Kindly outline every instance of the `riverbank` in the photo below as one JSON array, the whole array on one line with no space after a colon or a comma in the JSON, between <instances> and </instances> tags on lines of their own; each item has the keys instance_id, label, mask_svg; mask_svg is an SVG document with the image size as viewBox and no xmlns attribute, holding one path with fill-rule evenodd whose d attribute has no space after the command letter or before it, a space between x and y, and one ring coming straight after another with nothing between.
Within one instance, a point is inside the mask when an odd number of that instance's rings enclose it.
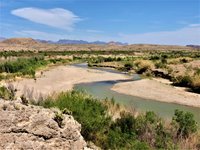
<instances>
[{"instance_id":1,"label":"riverbank","mask_svg":"<svg viewBox=\"0 0 200 150\"><path fill-rule=\"evenodd\" d=\"M16 96L18 97L24 94L26 97L36 99L40 98L42 96L46 96L54 93L58 93L64 91L72 90L75 84L93 82L103 81L116 80L126 80L131 78L122 74L120 74L99 70L84 68L72 66L58 66L42 73L40 77L36 78L36 80L32 79L25 79L19 80L13 83L15 88L17 89ZM159 81L160 80L141 79L143 80L127 82L118 83L111 89L117 92L129 95L155 100L163 102L174 103L190 106L196 107L200 107L200 95L198 94L187 92L182 89L171 86ZM36 73L40 75L40 72Z\"/></svg>"},{"instance_id":2,"label":"riverbank","mask_svg":"<svg viewBox=\"0 0 200 150\"><path fill-rule=\"evenodd\" d=\"M175 103L179 104L184 105L195 107L199 107L200 109L200 94L197 94L185 91L182 89L166 84L164 84L158 81L158 80L143 79L141 80L128 82L120 83L115 84L112 89L113 90L120 93L129 95L141 97L143 98L155 100L163 102L171 103Z\"/></svg>"},{"instance_id":3,"label":"riverbank","mask_svg":"<svg viewBox=\"0 0 200 150\"><path fill-rule=\"evenodd\" d=\"M46 96L50 94L57 93L64 91L72 90L74 85L76 84L88 82L106 81L109 80L124 80L129 79L128 77L122 74L119 74L103 71L91 69L83 68L72 66L58 66L55 68L53 68L47 71L42 72L41 76L36 78L36 80L32 79L22 79L12 83L17 90L16 95L18 97L24 94L26 97L30 98L37 99L41 96ZM38 75L41 72L37 72Z\"/></svg>"}]
</instances>

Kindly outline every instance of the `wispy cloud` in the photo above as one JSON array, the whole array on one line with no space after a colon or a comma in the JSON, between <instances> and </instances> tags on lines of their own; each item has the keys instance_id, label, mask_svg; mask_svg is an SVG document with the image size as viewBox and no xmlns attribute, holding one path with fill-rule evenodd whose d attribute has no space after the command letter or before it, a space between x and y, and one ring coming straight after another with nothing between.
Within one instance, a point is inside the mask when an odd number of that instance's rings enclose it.
<instances>
[{"instance_id":1,"label":"wispy cloud","mask_svg":"<svg viewBox=\"0 0 200 150\"><path fill-rule=\"evenodd\" d=\"M48 9L42 9L30 7L26 8L23 8L12 10L11 13L12 14L17 16L28 20L33 22L42 24L62 29L68 30L72 30L75 23L76 23L81 20L80 17L79 17L72 12L68 10L60 8Z\"/></svg>"},{"instance_id":2,"label":"wispy cloud","mask_svg":"<svg viewBox=\"0 0 200 150\"><path fill-rule=\"evenodd\" d=\"M200 24L192 24L188 26L174 31L170 31L152 32L140 34L119 34L121 40L126 41L130 43L142 43L161 44L171 44L177 45L196 44L200 44Z\"/></svg>"}]
</instances>

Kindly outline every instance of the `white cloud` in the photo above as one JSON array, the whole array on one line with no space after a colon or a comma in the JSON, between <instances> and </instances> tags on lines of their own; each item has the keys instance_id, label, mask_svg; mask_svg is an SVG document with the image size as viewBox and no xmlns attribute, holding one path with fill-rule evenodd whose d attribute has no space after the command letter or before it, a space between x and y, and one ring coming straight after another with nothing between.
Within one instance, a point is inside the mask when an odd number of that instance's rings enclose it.
<instances>
[{"instance_id":1,"label":"white cloud","mask_svg":"<svg viewBox=\"0 0 200 150\"><path fill-rule=\"evenodd\" d=\"M43 9L28 7L30 8L22 8L11 11L12 14L17 16L28 20L33 22L42 24L47 25L53 27L69 30L72 30L75 23L81 20L81 19L72 12L68 10L60 8L48 9Z\"/></svg>"},{"instance_id":2,"label":"white cloud","mask_svg":"<svg viewBox=\"0 0 200 150\"><path fill-rule=\"evenodd\" d=\"M121 40L124 41L131 43L141 43L160 44L178 45L195 44L200 44L200 24L192 24L188 26L174 31L169 31L153 32L138 34L119 34Z\"/></svg>"}]
</instances>

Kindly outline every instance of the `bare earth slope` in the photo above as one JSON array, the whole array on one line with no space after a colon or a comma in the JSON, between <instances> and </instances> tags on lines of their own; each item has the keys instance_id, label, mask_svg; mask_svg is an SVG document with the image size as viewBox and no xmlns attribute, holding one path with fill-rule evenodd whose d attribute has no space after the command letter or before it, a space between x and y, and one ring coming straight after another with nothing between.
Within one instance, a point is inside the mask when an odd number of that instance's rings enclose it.
<instances>
[{"instance_id":1,"label":"bare earth slope","mask_svg":"<svg viewBox=\"0 0 200 150\"><path fill-rule=\"evenodd\" d=\"M7 39L1 42L0 43L0 51L22 51L20 50L29 51L78 51L82 50L89 51L96 51L94 50L102 51L100 50L109 51L125 50L129 51L136 50L138 51L151 50L165 50L163 51L170 50L194 50L195 48L183 46L169 45L165 45L145 44L136 44L121 46L123 45L116 45L108 44L104 45L86 44L51 44L38 42L30 38L10 38L12 39Z\"/></svg>"},{"instance_id":2,"label":"bare earth slope","mask_svg":"<svg viewBox=\"0 0 200 150\"><path fill-rule=\"evenodd\" d=\"M192 106L196 107L200 107L200 95L198 94L187 92L174 87L169 85L164 84L154 80L144 79L141 80L129 82L121 83L116 84L112 89L113 90L124 94L136 96L154 100L172 103L176 103L184 105Z\"/></svg>"},{"instance_id":3,"label":"bare earth slope","mask_svg":"<svg viewBox=\"0 0 200 150\"><path fill-rule=\"evenodd\" d=\"M52 110L30 105L28 106L23 105L19 102L13 101L5 101L0 98L0 149L9 150L27 149L32 150L32 149L37 150L52 150L56 149L75 150L87 149L86 147L86 143L80 133L81 125L73 119L73 117L68 115L64 115L63 126L61 129L53 118L55 117L55 112Z\"/></svg>"}]
</instances>

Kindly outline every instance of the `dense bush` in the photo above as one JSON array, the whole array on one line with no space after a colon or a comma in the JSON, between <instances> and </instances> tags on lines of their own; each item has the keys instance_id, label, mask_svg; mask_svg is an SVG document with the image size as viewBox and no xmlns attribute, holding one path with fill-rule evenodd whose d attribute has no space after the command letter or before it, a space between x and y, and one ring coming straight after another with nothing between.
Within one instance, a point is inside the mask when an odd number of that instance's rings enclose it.
<instances>
[{"instance_id":1,"label":"dense bush","mask_svg":"<svg viewBox=\"0 0 200 150\"><path fill-rule=\"evenodd\" d=\"M194 118L193 114L192 114L188 112L184 112L179 110L175 110L175 113L173 118L173 122L175 125L177 129L177 133L176 134L179 139L181 137L186 138L191 134L197 131L197 124L195 120L194 119Z\"/></svg>"},{"instance_id":2,"label":"dense bush","mask_svg":"<svg viewBox=\"0 0 200 150\"><path fill-rule=\"evenodd\" d=\"M53 58L47 60L42 56L36 56L38 57L23 58L19 58L16 60L11 61L7 61L3 63L0 63L0 73L4 73L3 72L7 73L11 73L21 75L28 75L34 77L35 75L36 70L41 67L45 66L49 64L55 64L59 63L63 64L68 62L69 60L66 59L56 58L53 59ZM0 80L5 78L2 74L0 77Z\"/></svg>"},{"instance_id":3,"label":"dense bush","mask_svg":"<svg viewBox=\"0 0 200 150\"><path fill-rule=\"evenodd\" d=\"M66 108L71 111L76 120L78 120L82 125L82 130L81 132L87 140L95 140L95 136L96 137L99 130L103 130L104 129L106 125L107 127L110 120L110 118L106 116L106 107L101 104L103 103L92 98L88 95L81 92L77 92L73 91L70 93L62 93L55 99L57 100L52 100L52 98L47 99L47 100L39 104L48 107L57 107L63 110Z\"/></svg>"},{"instance_id":4,"label":"dense bush","mask_svg":"<svg viewBox=\"0 0 200 150\"><path fill-rule=\"evenodd\" d=\"M71 91L73 92L62 93L54 98L50 97L43 101L39 101L39 105L46 107L57 107L63 111L61 112L70 112L78 122L82 124L82 129L81 133L87 141L92 141L96 145L104 149L135 149L139 150L154 149L177 149L180 141L178 136L174 137L174 134L180 135L179 134L181 130L181 136L186 135L185 138L192 133L196 132L196 125L193 116L189 113L184 113L181 111L176 111L173 120L173 126L166 126L163 120L157 116L154 112L147 112L136 117L128 112L122 112L119 118L115 120L111 118L114 117L109 115L109 108L112 106L104 105L109 102L100 101L91 97L91 96L85 93L78 91ZM62 118L62 114L58 115L54 119L59 123ZM108 104L115 104L113 101ZM177 130L177 133L173 132Z\"/></svg>"},{"instance_id":5,"label":"dense bush","mask_svg":"<svg viewBox=\"0 0 200 150\"><path fill-rule=\"evenodd\" d=\"M44 57L34 57L32 58L19 58L15 61L9 61L2 64L0 64L0 73L4 72L9 73L20 73L24 75L29 75L34 76L35 74L35 70L39 67L46 65L47 65L47 61L44 60Z\"/></svg>"}]
</instances>

